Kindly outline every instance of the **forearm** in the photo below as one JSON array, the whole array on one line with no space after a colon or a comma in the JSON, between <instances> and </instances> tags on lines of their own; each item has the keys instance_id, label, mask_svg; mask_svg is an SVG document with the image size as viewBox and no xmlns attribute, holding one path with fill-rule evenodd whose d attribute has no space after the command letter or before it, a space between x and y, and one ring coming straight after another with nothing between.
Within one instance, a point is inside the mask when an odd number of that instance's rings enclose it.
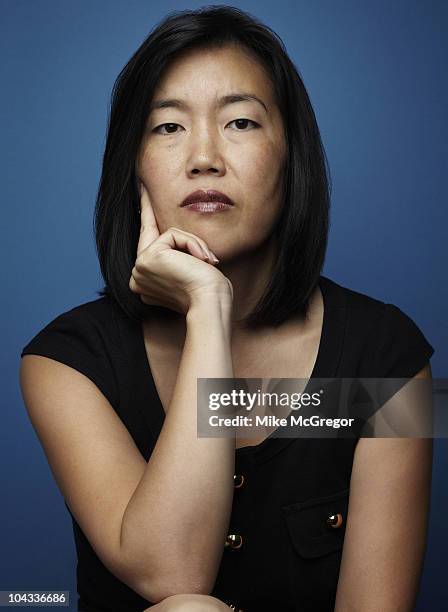
<instances>
[{"instance_id":1,"label":"forearm","mask_svg":"<svg viewBox=\"0 0 448 612\"><path fill-rule=\"evenodd\" d=\"M143 580L166 586L173 592L202 592L212 588L224 548L232 504L235 442L233 438L197 438L197 377L233 377L231 350L231 305L226 300L211 298L192 307L187 315L186 337L175 386L165 422L144 474L125 511L121 531L121 545L124 558L130 559L140 569Z\"/></svg>"}]
</instances>

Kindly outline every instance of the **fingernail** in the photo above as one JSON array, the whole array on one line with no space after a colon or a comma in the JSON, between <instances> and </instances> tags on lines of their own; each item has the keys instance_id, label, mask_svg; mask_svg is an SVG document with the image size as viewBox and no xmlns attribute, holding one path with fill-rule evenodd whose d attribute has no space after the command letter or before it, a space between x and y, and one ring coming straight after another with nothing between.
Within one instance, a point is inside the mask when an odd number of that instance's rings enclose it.
<instances>
[{"instance_id":1,"label":"fingernail","mask_svg":"<svg viewBox=\"0 0 448 612\"><path fill-rule=\"evenodd\" d=\"M211 250L210 253L211 254L213 259L215 263L219 262L219 260L216 256Z\"/></svg>"}]
</instances>

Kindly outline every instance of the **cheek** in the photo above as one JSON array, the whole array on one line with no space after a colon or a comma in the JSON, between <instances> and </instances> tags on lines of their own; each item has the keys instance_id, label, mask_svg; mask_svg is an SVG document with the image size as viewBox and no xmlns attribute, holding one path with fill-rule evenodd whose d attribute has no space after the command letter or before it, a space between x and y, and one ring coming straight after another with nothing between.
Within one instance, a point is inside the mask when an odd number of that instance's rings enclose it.
<instances>
[{"instance_id":1,"label":"cheek","mask_svg":"<svg viewBox=\"0 0 448 612\"><path fill-rule=\"evenodd\" d=\"M253 238L264 238L271 233L272 228L281 210L283 199L283 180L282 171L284 151L278 144L268 142L263 146L258 146L249 160L245 161L244 173L241 177L245 182L247 197L247 206L244 212L244 224L249 235Z\"/></svg>"},{"instance_id":2,"label":"cheek","mask_svg":"<svg viewBox=\"0 0 448 612\"><path fill-rule=\"evenodd\" d=\"M249 184L258 191L265 191L277 183L280 174L282 162L282 152L278 146L269 141L267 142L263 141L258 143L250 154L246 154L240 166L242 177L248 185Z\"/></svg>"},{"instance_id":3,"label":"cheek","mask_svg":"<svg viewBox=\"0 0 448 612\"><path fill-rule=\"evenodd\" d=\"M164 180L176 174L181 163L181 158L179 154L168 147L164 148L160 146L156 151L154 147L147 146L140 159L139 167L142 176L149 186L158 186L164 182Z\"/></svg>"}]
</instances>

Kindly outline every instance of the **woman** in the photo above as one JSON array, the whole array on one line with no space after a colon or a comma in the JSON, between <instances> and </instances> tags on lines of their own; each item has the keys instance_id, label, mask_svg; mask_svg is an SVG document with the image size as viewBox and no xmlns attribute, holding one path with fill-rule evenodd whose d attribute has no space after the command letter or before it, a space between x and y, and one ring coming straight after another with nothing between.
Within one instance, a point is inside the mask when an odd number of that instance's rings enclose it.
<instances>
[{"instance_id":1,"label":"woman","mask_svg":"<svg viewBox=\"0 0 448 612\"><path fill-rule=\"evenodd\" d=\"M432 349L412 320L395 306L348 289L321 275L327 239L329 194L325 158L316 121L304 85L278 37L254 18L233 7L211 7L173 14L156 27L121 72L115 85L96 212L96 240L105 286L100 298L62 314L37 334L22 351L21 382L25 403L73 521L78 558L78 610L209 610L282 611L411 610L416 597L425 544L432 454L431 439L295 439L261 435L257 438L197 437L197 378L429 377ZM401 519L412 506L412 527Z\"/></svg>"}]
</instances>

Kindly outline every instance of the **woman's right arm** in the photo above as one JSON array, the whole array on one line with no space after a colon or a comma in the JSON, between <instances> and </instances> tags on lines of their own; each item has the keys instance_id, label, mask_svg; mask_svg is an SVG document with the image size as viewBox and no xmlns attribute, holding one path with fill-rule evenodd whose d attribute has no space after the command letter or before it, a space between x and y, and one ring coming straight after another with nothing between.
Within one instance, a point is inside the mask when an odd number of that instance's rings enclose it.
<instances>
[{"instance_id":1,"label":"woman's right arm","mask_svg":"<svg viewBox=\"0 0 448 612\"><path fill-rule=\"evenodd\" d=\"M105 397L90 379L66 365L39 355L24 355L19 374L23 397L32 423L40 440L58 486L75 519L104 565L116 576L147 600L157 602L176 593L209 593L213 587L223 551L232 505L235 442L233 438L197 438L197 377L233 377L231 350L231 319L233 292L229 281L216 269L202 259L205 242L192 235L170 227L149 250L145 244L150 230L148 207L146 229L142 228L137 260L130 286L149 303L168 303L186 314L186 336L176 382L163 427L148 463L143 459L128 431ZM174 248L186 248L194 258Z\"/></svg>"}]
</instances>

